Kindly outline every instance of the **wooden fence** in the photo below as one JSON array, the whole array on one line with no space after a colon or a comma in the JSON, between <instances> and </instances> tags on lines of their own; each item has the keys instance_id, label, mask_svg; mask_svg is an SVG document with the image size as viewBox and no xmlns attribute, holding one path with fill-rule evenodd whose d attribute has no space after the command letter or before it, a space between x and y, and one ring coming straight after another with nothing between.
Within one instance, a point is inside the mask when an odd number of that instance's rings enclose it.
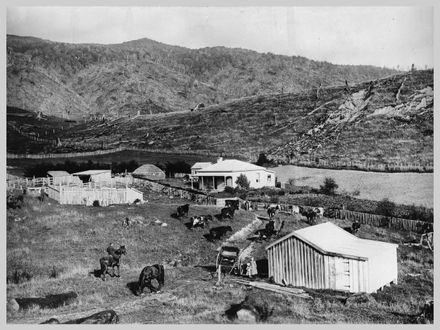
<instances>
[{"instance_id":1,"label":"wooden fence","mask_svg":"<svg viewBox=\"0 0 440 330\"><path fill-rule=\"evenodd\" d=\"M402 162L391 162L386 164L369 161L339 161L323 160L319 159L319 161L299 159L291 159L288 163L292 165L316 168L339 169L347 169L380 172L433 172L434 167L433 162L416 163Z\"/></svg>"},{"instance_id":2,"label":"wooden fence","mask_svg":"<svg viewBox=\"0 0 440 330\"><path fill-rule=\"evenodd\" d=\"M370 225L378 227L386 227L401 230L411 231L419 233L423 231L423 225L427 223L424 221L390 217L388 218L381 215L338 209L334 209L330 217L352 221L357 221L362 224ZM255 202L251 204L254 210L267 209L272 203L265 203ZM293 205L287 204L279 204L282 212L292 214ZM311 206L300 205L305 208L310 208Z\"/></svg>"},{"instance_id":3,"label":"wooden fence","mask_svg":"<svg viewBox=\"0 0 440 330\"><path fill-rule=\"evenodd\" d=\"M413 220L400 218L390 217L387 219L385 216L373 214L358 212L346 210L339 209L335 211L335 217L341 219L346 219L352 221L357 221L362 224L365 224L375 226L385 226L391 228L410 231L419 232L423 231L422 227L426 222L418 220Z\"/></svg>"},{"instance_id":4,"label":"wooden fence","mask_svg":"<svg viewBox=\"0 0 440 330\"><path fill-rule=\"evenodd\" d=\"M143 202L143 193L136 189L127 187L119 188L104 187L96 188L98 187L89 188L85 186L49 186L47 190L48 196L62 204L71 204L92 206L95 201L98 201L100 206L107 206L111 204L121 204L132 203L137 199Z\"/></svg>"}]
</instances>

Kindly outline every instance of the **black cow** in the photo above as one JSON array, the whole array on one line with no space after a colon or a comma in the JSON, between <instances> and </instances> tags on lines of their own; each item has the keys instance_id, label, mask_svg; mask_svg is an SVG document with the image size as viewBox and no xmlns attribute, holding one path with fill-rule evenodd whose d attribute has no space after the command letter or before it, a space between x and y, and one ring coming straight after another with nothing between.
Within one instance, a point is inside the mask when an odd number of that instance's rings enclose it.
<instances>
[{"instance_id":1,"label":"black cow","mask_svg":"<svg viewBox=\"0 0 440 330\"><path fill-rule=\"evenodd\" d=\"M315 210L309 208L305 208L301 206L299 207L300 213L300 214L306 217L309 224L313 225L317 222L316 221L317 214Z\"/></svg>"},{"instance_id":2,"label":"black cow","mask_svg":"<svg viewBox=\"0 0 440 330\"><path fill-rule=\"evenodd\" d=\"M179 206L177 209L177 215L179 218L183 216L188 216L189 208L189 204L184 204L186 205Z\"/></svg>"},{"instance_id":3,"label":"black cow","mask_svg":"<svg viewBox=\"0 0 440 330\"><path fill-rule=\"evenodd\" d=\"M235 210L239 210L239 204L240 206L239 200L225 200L225 206Z\"/></svg>"},{"instance_id":4,"label":"black cow","mask_svg":"<svg viewBox=\"0 0 440 330\"><path fill-rule=\"evenodd\" d=\"M356 234L360 228L361 226L361 225L358 221L354 221L352 224L351 230L353 234Z\"/></svg>"},{"instance_id":5,"label":"black cow","mask_svg":"<svg viewBox=\"0 0 440 330\"><path fill-rule=\"evenodd\" d=\"M222 209L221 210L221 218L223 219L228 218L232 219L234 217L235 209L234 209L230 207L226 207Z\"/></svg>"},{"instance_id":6,"label":"black cow","mask_svg":"<svg viewBox=\"0 0 440 330\"><path fill-rule=\"evenodd\" d=\"M164 285L164 266L160 264L156 264L151 266L147 266L143 268L139 277L138 286L136 293L136 295L142 294L145 287L149 288L151 292L158 293ZM150 282L155 278L159 284L158 289Z\"/></svg>"},{"instance_id":7,"label":"black cow","mask_svg":"<svg viewBox=\"0 0 440 330\"><path fill-rule=\"evenodd\" d=\"M271 220L280 209L281 208L280 205L275 205L277 206L270 206L267 210L268 215Z\"/></svg>"},{"instance_id":8,"label":"black cow","mask_svg":"<svg viewBox=\"0 0 440 330\"><path fill-rule=\"evenodd\" d=\"M219 227L211 228L209 232L211 239L219 239L223 236L228 232L232 232L232 230L231 226L221 226Z\"/></svg>"}]
</instances>

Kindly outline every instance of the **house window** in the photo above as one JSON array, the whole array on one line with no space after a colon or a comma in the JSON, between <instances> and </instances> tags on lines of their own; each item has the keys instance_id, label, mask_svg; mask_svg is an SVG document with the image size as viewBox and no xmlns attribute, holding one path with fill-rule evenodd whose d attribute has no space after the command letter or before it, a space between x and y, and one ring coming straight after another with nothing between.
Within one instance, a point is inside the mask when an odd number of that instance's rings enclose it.
<instances>
[{"instance_id":1,"label":"house window","mask_svg":"<svg viewBox=\"0 0 440 330\"><path fill-rule=\"evenodd\" d=\"M270 184L271 180L271 175L268 175L267 178L267 182L269 182Z\"/></svg>"}]
</instances>

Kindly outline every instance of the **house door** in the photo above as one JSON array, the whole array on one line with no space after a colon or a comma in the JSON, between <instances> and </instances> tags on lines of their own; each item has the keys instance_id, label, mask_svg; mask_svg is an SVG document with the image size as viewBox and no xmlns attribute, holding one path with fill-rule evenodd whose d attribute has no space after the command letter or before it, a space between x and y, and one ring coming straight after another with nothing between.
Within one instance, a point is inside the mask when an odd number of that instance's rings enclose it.
<instances>
[{"instance_id":1,"label":"house door","mask_svg":"<svg viewBox=\"0 0 440 330\"><path fill-rule=\"evenodd\" d=\"M350 278L350 265L349 260L341 258L336 258L335 263L335 282L336 290L347 291L351 291Z\"/></svg>"},{"instance_id":2,"label":"house door","mask_svg":"<svg viewBox=\"0 0 440 330\"><path fill-rule=\"evenodd\" d=\"M226 177L226 186L232 187L233 186L232 177Z\"/></svg>"}]
</instances>

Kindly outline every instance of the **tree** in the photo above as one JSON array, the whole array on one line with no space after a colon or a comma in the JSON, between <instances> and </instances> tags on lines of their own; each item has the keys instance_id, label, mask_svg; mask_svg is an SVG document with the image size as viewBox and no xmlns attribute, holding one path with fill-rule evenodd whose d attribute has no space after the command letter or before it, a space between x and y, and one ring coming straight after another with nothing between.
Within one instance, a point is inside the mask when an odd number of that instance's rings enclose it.
<instances>
[{"instance_id":1,"label":"tree","mask_svg":"<svg viewBox=\"0 0 440 330\"><path fill-rule=\"evenodd\" d=\"M235 182L238 186L239 188L244 189L248 189L250 185L250 181L248 179L245 174L241 174L237 179Z\"/></svg>"},{"instance_id":2,"label":"tree","mask_svg":"<svg viewBox=\"0 0 440 330\"><path fill-rule=\"evenodd\" d=\"M259 156L258 161L257 159L256 165L261 166L267 166L272 164L273 162L273 161L268 159L265 154L266 153L260 153Z\"/></svg>"},{"instance_id":3,"label":"tree","mask_svg":"<svg viewBox=\"0 0 440 330\"><path fill-rule=\"evenodd\" d=\"M335 192L338 187L338 186L333 178L329 177L326 177L324 181L324 184L320 186L320 192L327 195L335 195Z\"/></svg>"},{"instance_id":4,"label":"tree","mask_svg":"<svg viewBox=\"0 0 440 330\"><path fill-rule=\"evenodd\" d=\"M395 214L394 213L396 207L395 203L391 201L387 198L384 198L378 203L376 209L376 213L382 215L386 217L391 217Z\"/></svg>"}]
</instances>

